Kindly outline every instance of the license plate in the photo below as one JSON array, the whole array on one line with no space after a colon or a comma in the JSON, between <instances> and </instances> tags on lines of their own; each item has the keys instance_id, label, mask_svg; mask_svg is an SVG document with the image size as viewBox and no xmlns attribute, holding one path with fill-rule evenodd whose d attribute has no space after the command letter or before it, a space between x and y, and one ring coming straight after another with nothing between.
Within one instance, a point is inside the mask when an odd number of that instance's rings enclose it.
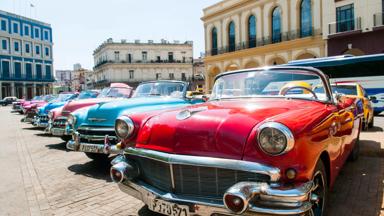
<instances>
[{"instance_id":1,"label":"license plate","mask_svg":"<svg viewBox=\"0 0 384 216\"><path fill-rule=\"evenodd\" d=\"M161 200L153 199L151 202L148 206L150 210L155 212L170 216L188 216L189 214L189 210L188 206L185 206L172 203Z\"/></svg>"},{"instance_id":2,"label":"license plate","mask_svg":"<svg viewBox=\"0 0 384 216\"><path fill-rule=\"evenodd\" d=\"M80 149L79 150L83 152L99 153L99 151L100 145L80 145Z\"/></svg>"}]
</instances>

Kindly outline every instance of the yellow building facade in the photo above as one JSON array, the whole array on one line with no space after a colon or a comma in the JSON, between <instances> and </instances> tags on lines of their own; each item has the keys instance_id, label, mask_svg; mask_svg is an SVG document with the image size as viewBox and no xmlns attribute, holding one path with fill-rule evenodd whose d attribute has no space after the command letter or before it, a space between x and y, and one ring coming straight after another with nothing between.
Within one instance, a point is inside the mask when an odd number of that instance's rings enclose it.
<instances>
[{"instance_id":1,"label":"yellow building facade","mask_svg":"<svg viewBox=\"0 0 384 216\"><path fill-rule=\"evenodd\" d=\"M206 90L209 91L212 87L216 75L226 71L287 63L294 60L323 57L327 55L326 50L326 42L323 35L322 8L322 1L314 0L224 0L218 3L204 9L204 15L202 19L204 23L205 33L205 45L206 53L205 58L206 76Z\"/></svg>"}]
</instances>

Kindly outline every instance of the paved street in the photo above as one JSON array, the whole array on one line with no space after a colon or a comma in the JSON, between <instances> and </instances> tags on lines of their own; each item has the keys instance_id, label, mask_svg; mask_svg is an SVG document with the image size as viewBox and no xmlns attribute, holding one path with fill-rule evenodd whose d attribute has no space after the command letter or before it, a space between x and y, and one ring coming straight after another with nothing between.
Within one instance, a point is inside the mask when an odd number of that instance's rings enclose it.
<instances>
[{"instance_id":1,"label":"paved street","mask_svg":"<svg viewBox=\"0 0 384 216\"><path fill-rule=\"evenodd\" d=\"M34 129L31 125L20 122L21 115L9 113L10 108L0 107L0 215L150 215L141 202L119 191L116 185L109 180L109 164L102 165L93 163L81 153L66 152L65 143L59 139L45 136L42 131ZM343 169L331 194L329 214L339 216L346 215L350 216L355 215L373 216L384 215L383 186L384 182L384 116L375 119L376 127L369 131L361 134L361 156L358 162L347 164Z\"/></svg>"}]
</instances>

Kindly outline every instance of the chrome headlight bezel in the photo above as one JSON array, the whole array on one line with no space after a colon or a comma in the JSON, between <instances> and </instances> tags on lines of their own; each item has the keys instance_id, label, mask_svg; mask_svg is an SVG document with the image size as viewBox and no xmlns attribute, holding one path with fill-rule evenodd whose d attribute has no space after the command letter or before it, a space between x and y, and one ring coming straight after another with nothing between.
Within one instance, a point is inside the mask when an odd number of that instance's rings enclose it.
<instances>
[{"instance_id":1,"label":"chrome headlight bezel","mask_svg":"<svg viewBox=\"0 0 384 216\"><path fill-rule=\"evenodd\" d=\"M49 119L53 119L54 115L55 114L51 111L48 112L48 117Z\"/></svg>"},{"instance_id":2,"label":"chrome headlight bezel","mask_svg":"<svg viewBox=\"0 0 384 216\"><path fill-rule=\"evenodd\" d=\"M277 156L285 154L293 149L295 142L293 134L290 129L286 126L280 123L276 122L269 122L262 124L258 129L257 140L259 148L266 154L273 156ZM285 139L285 143L284 147L279 150L280 151L272 152L268 151L263 145L262 140L263 133L264 133L268 132L266 131L272 129L276 131L281 134L277 134L279 135L283 135Z\"/></svg>"},{"instance_id":3,"label":"chrome headlight bezel","mask_svg":"<svg viewBox=\"0 0 384 216\"><path fill-rule=\"evenodd\" d=\"M76 123L76 117L74 115L70 114L67 119L67 124L71 126L74 126Z\"/></svg>"},{"instance_id":4,"label":"chrome headlight bezel","mask_svg":"<svg viewBox=\"0 0 384 216\"><path fill-rule=\"evenodd\" d=\"M126 139L132 136L135 126L134 128L134 123L131 118L130 118L126 116L121 116L116 119L114 128L115 130L116 136L120 138L121 139ZM117 128L119 127L126 127L124 128ZM125 130L125 132L122 132L122 130Z\"/></svg>"}]
</instances>

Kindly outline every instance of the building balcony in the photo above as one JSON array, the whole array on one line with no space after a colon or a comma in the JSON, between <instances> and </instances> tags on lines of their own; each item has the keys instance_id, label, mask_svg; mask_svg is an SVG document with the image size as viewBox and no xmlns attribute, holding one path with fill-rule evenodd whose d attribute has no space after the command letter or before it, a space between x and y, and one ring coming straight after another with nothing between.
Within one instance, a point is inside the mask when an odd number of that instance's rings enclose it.
<instances>
[{"instance_id":1,"label":"building balcony","mask_svg":"<svg viewBox=\"0 0 384 216\"><path fill-rule=\"evenodd\" d=\"M122 60L118 61L114 60L104 60L106 61L102 61L95 65L94 68L97 68L103 65L108 64L192 64L193 62L194 61L188 60L166 60L136 60L128 61Z\"/></svg>"},{"instance_id":2,"label":"building balcony","mask_svg":"<svg viewBox=\"0 0 384 216\"><path fill-rule=\"evenodd\" d=\"M331 23L328 25L329 31L329 36L332 37L333 35L350 32L361 31L361 17L359 17L355 19L344 20L337 22Z\"/></svg>"},{"instance_id":3,"label":"building balcony","mask_svg":"<svg viewBox=\"0 0 384 216\"><path fill-rule=\"evenodd\" d=\"M209 50L205 52L205 56L213 56L243 50L255 48L265 46L267 45L280 43L293 40L321 35L322 33L321 29L314 29L312 28L307 31L304 31L296 30L282 33L272 36L265 37L257 40L253 40L230 45L228 46L222 47L215 49Z\"/></svg>"},{"instance_id":4,"label":"building balcony","mask_svg":"<svg viewBox=\"0 0 384 216\"><path fill-rule=\"evenodd\" d=\"M376 13L378 14L374 14L374 27L383 27L384 25L384 13Z\"/></svg>"},{"instance_id":5,"label":"building balcony","mask_svg":"<svg viewBox=\"0 0 384 216\"><path fill-rule=\"evenodd\" d=\"M55 81L53 77L36 77L38 76L27 77L26 75L18 76L13 75L7 76L2 75L1 77L0 75L0 81L6 81L23 82L53 82Z\"/></svg>"}]
</instances>

